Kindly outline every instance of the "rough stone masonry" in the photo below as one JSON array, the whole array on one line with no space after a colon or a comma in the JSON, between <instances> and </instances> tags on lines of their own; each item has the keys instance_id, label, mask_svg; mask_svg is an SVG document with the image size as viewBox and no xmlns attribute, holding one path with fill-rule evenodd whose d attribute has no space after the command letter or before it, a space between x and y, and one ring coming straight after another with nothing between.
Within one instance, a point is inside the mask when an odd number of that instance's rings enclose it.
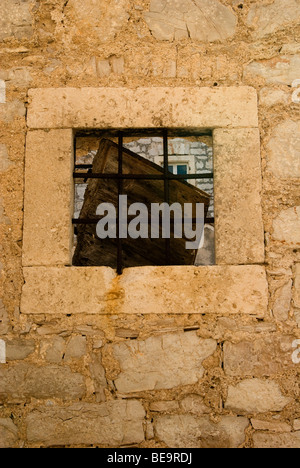
<instances>
[{"instance_id":1,"label":"rough stone masonry","mask_svg":"<svg viewBox=\"0 0 300 468\"><path fill-rule=\"evenodd\" d=\"M300 448L300 361L292 358L300 336L300 221L299 138L300 104L293 99L300 73L300 0L83 0L1 0L0 23L0 447L93 447ZM204 118L213 133L212 145L216 170L215 193L217 265L202 267L158 267L127 270L120 278L109 268L75 269L68 264L70 255L72 231L62 218L53 224L50 213L70 213L72 141L73 128L98 128L105 119L118 118L118 123L148 119L155 127L176 116L175 98L185 89L181 102L189 109L178 114L190 125ZM99 102L85 96L96 96L99 89L104 89L114 115L99 111ZM34 242L35 235L44 235L43 226L55 249ZM45 205L44 215L35 219L29 204L38 196L41 205L32 204L33 210ZM151 90L153 98L142 105L144 87ZM194 105L198 91L203 97L201 108ZM231 97L237 92L245 98L236 103ZM246 229L243 222L250 215L251 221ZM134 91L136 99L123 98ZM157 109L151 109L155 98Z\"/></svg>"}]
</instances>

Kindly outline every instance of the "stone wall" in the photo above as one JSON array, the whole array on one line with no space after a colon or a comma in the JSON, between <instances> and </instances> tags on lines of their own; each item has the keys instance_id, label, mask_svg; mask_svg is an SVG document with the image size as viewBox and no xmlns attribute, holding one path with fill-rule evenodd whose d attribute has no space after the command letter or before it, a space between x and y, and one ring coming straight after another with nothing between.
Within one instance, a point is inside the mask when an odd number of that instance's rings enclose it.
<instances>
[{"instance_id":1,"label":"stone wall","mask_svg":"<svg viewBox=\"0 0 300 468\"><path fill-rule=\"evenodd\" d=\"M0 436L0 447L125 447L300 447L299 363L300 315L300 284L299 105L297 81L300 77L300 8L298 0L183 0L179 2L174 0L52 0L45 2L30 0L3 0L0 22ZM224 251L230 239L215 239L222 251L213 267L176 267L132 269L119 278L112 269L89 270L66 267L70 253L62 241L61 224L53 225L43 211L36 218L26 207L31 196L39 196L41 210L46 207L51 185L45 175L71 155L71 140L65 138L67 126L61 123L72 110L73 121L88 120L90 113L89 105L80 113L80 99L70 107L66 95L60 99L66 103L63 113L49 88L96 88L137 90L141 87L209 89L218 102L213 108L206 99L204 107L182 116L183 123L204 113L207 108L225 123L215 131L214 151L219 159L222 142L228 149L222 168L217 177L218 192L214 201L219 204L231 183L235 188L233 203L228 207L224 198L224 217L219 222L223 232L232 233L231 213L240 201L240 193L253 194L253 204L261 203L264 228L264 257L245 242L245 233ZM261 168L254 164L257 145L247 145L257 125L251 113L238 122L238 115L250 103L249 92L245 93L246 99L238 103L228 99L228 87L240 89L250 86L258 95ZM28 246L38 228L49 231L57 246L55 251L45 251L42 242L35 247L45 255L38 265ZM44 124L46 107L28 113L37 88L43 88L49 104L48 111L57 123L52 131ZM25 194L26 234L23 238L24 188L24 164L44 161L44 171L39 170ZM56 200L58 209L70 209L63 197L71 183L70 169L53 174L62 184ZM148 115L146 106L141 112L133 98L129 104L116 95L107 108L118 108L119 103L139 111L131 116L132 122ZM232 130L227 118L231 112L235 117L240 140L234 152L230 144L237 130ZM246 164L235 173L235 158L244 148ZM261 194L258 179L253 193L253 177L261 171L262 177ZM175 111L167 96L165 104L166 116ZM150 115L159 127L165 114ZM240 216L248 216L249 210L240 203ZM249 231L256 234L257 221L254 216ZM239 180L246 172L249 180L241 186ZM104 112L97 115L99 123L108 117ZM212 129L214 120L207 119L207 126ZM23 240L27 247L22 260ZM237 260L240 251L244 261Z\"/></svg>"}]
</instances>

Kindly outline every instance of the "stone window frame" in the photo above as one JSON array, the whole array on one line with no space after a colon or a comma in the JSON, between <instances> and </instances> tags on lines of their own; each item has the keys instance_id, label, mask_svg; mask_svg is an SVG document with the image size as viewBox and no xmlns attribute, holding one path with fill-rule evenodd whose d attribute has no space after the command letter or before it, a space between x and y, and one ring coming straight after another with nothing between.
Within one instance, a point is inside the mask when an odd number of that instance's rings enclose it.
<instances>
[{"instance_id":1,"label":"stone window frame","mask_svg":"<svg viewBox=\"0 0 300 468\"><path fill-rule=\"evenodd\" d=\"M116 301L113 291L116 278L115 271L107 267L73 267L71 258L73 235L72 219L74 200L74 182L72 177L74 162L73 132L80 129L119 129L162 128L204 131L211 130L213 135L216 265L207 267L138 267L141 277L148 272L141 268L150 268L150 273L164 268L171 275L179 269L186 275L208 271L210 275L230 274L249 275L250 270L261 282L257 291L250 280L248 294L252 292L263 298L257 314L261 316L261 311L267 308L266 277L264 264L264 236L261 201L262 176L261 171L260 140L258 125L257 92L253 87L201 88L196 87L186 88L46 88L29 90L25 166L24 222L23 245L23 268L25 281L21 303L21 313L44 313L43 302L47 312L52 313L46 298L53 297L56 305L64 303L63 311L67 313L78 312L85 313L93 306L93 313L110 313L104 303L108 296L111 305ZM83 291L77 303L70 292L58 287L63 276L70 288L81 282ZM120 302L129 299L125 289L121 288ZM83 292L86 283L91 294ZM97 288L100 283L103 287L100 293ZM36 278L43 278L42 285ZM157 308L149 309L158 314ZM91 293L92 285L97 289ZM125 271L127 275L135 272ZM43 301L41 290L45 293ZM170 312L167 307L163 312Z\"/></svg>"}]
</instances>

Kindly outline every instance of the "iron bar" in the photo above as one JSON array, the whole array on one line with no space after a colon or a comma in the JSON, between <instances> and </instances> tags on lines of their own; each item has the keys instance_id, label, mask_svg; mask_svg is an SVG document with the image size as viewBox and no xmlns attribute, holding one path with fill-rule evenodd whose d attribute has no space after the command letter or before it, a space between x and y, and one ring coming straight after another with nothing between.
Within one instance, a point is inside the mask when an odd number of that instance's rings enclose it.
<instances>
[{"instance_id":1,"label":"iron bar","mask_svg":"<svg viewBox=\"0 0 300 468\"><path fill-rule=\"evenodd\" d=\"M78 172L74 172L72 176L76 179L92 179L90 178L99 179L112 179L135 180L166 180L164 179L173 180L198 179L211 179L214 177L213 173L191 174L173 174L169 171L166 175L164 174L160 175L156 174L129 174L109 173L105 174L101 173L92 173Z\"/></svg>"},{"instance_id":2,"label":"iron bar","mask_svg":"<svg viewBox=\"0 0 300 468\"><path fill-rule=\"evenodd\" d=\"M72 220L72 224L75 225L90 225L97 224L103 217L99 216L101 217L89 218L73 218ZM215 220L214 218L205 218L205 223L208 224L213 224ZM128 215L128 221L130 221L136 217ZM191 218L192 223L196 223L197 219L195 218ZM174 224L174 219L170 219L170 225ZM182 222L184 223L184 219ZM151 220L151 218L148 219Z\"/></svg>"},{"instance_id":3,"label":"iron bar","mask_svg":"<svg viewBox=\"0 0 300 468\"><path fill-rule=\"evenodd\" d=\"M122 175L123 171L123 134L120 130L118 137L118 185L117 218L117 274L121 276L123 269L123 263L122 246L122 242L119 229L120 223L120 196L123 192L123 180L120 176Z\"/></svg>"},{"instance_id":4,"label":"iron bar","mask_svg":"<svg viewBox=\"0 0 300 468\"><path fill-rule=\"evenodd\" d=\"M163 147L164 169L164 202L168 204L169 204L170 200L170 190L169 181L168 174L169 176L169 171L168 164L169 166L168 144L168 131L165 129L163 132ZM170 238L166 238L165 240L166 252L166 264L169 265L171 264L171 242Z\"/></svg>"}]
</instances>

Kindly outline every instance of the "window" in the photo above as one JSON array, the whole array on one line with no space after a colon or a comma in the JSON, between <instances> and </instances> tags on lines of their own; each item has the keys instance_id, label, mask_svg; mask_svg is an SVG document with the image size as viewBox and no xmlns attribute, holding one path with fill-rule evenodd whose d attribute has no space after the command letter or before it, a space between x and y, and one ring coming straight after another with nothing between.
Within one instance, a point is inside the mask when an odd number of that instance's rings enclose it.
<instances>
[{"instance_id":1,"label":"window","mask_svg":"<svg viewBox=\"0 0 300 468\"><path fill-rule=\"evenodd\" d=\"M121 273L125 267L152 265L189 265L214 264L214 226L213 183L211 136L208 132L182 133L178 137L175 131L146 129L142 130L78 132L75 136L75 170L73 175L75 180L75 194L73 223L75 227L73 266L111 266ZM148 226L140 225L136 235L128 236L135 218L126 211L126 227L120 232L120 220L121 204L123 212L138 203L143 203L147 208L147 216ZM181 220L176 218L172 210L165 215L170 215L170 223L169 234L164 232L163 221L167 221L160 212L160 223L153 235L152 214L152 205L162 207L164 203L180 205ZM199 242L197 248L187 249L187 217L184 218L186 204L190 204L193 210L191 226L194 240ZM200 234L197 224L196 203L204 204L205 224ZM98 207L108 203L113 206L112 212L116 217L116 221L107 218L108 214L107 208L100 216L96 216ZM106 219L107 224L106 229L111 231L106 238L100 238L97 229L99 221ZM126 201L120 202L120 196L126 196ZM177 235L181 228L182 238ZM126 230L127 238L121 233ZM138 210L137 215L142 216ZM178 226L179 221L183 226Z\"/></svg>"},{"instance_id":2,"label":"window","mask_svg":"<svg viewBox=\"0 0 300 468\"><path fill-rule=\"evenodd\" d=\"M25 164L25 183L23 253L22 257L24 281L21 302L21 313L32 315L48 314L55 316L70 314L141 314L154 314L199 314L199 310L209 314L240 314L262 318L267 316L268 292L264 259L264 235L261 204L261 163L257 105L257 94L254 88L244 86L209 88L196 86L185 88L89 88L47 88L29 90ZM72 251L74 228L72 224L74 197L74 138L81 130L159 128L188 130L191 134L212 131L213 144L215 231L215 265L195 267L188 266L127 268L120 277L114 269L103 267L72 267ZM173 294L183 286L188 287L189 295ZM77 139L77 157L88 154L85 148L80 154L80 141Z\"/></svg>"}]
</instances>

